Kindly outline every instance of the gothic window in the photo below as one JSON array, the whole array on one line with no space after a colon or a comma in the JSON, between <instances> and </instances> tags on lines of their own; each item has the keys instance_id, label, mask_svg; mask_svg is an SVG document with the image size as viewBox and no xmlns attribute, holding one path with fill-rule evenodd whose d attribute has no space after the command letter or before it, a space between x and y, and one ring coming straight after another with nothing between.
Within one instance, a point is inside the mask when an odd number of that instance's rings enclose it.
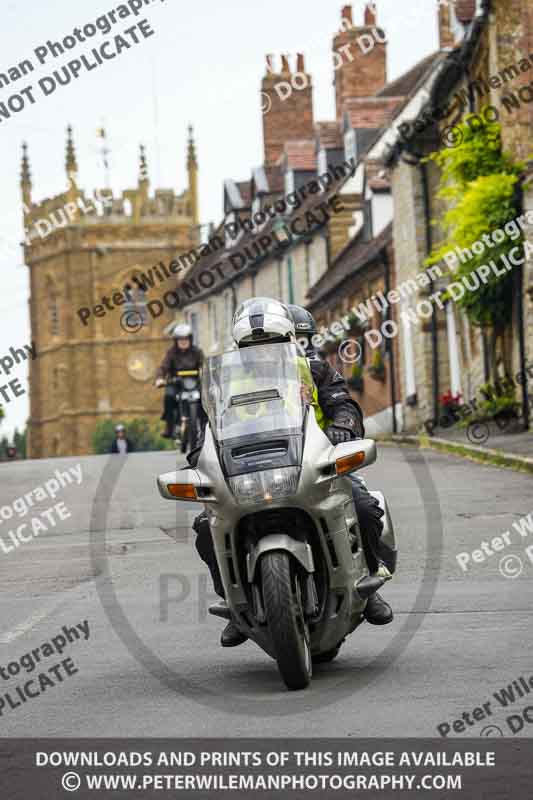
<instances>
[{"instance_id":1,"label":"gothic window","mask_svg":"<svg viewBox=\"0 0 533 800\"><path fill-rule=\"evenodd\" d=\"M138 318L145 327L149 324L149 317L146 306L147 306L146 293L141 287L133 286L130 285L124 289L124 293L126 297L125 307L125 311L132 312L136 312Z\"/></svg>"},{"instance_id":2,"label":"gothic window","mask_svg":"<svg viewBox=\"0 0 533 800\"><path fill-rule=\"evenodd\" d=\"M47 306L48 314L49 332L50 336L59 336L60 329L59 320L59 311L58 294L53 282L50 278L47 282Z\"/></svg>"}]
</instances>

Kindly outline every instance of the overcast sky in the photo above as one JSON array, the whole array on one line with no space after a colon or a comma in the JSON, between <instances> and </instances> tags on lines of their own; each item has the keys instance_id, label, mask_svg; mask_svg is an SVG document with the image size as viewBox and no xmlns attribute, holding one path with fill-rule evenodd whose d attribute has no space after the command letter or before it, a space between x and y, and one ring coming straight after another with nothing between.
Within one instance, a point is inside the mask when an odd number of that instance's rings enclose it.
<instances>
[{"instance_id":1,"label":"overcast sky","mask_svg":"<svg viewBox=\"0 0 533 800\"><path fill-rule=\"evenodd\" d=\"M104 185L104 173L96 131L103 123L108 133L111 150L111 184L116 194L137 184L139 142L146 143L151 185L181 191L186 185L185 153L188 123L194 124L200 172L200 205L202 222L219 219L222 211L222 183L225 178L248 179L252 167L262 163L262 123L259 94L266 53L303 52L314 82L315 120L334 118L334 103L331 40L340 23L340 0L270 0L266 3L243 0L196 0L156 0L139 16L121 20L108 35L101 34L75 48L67 58L50 59L26 78L0 89L0 103L29 84L34 84L36 103L0 123L2 188L0 196L0 267L2 278L0 297L0 356L30 341L28 309L28 272L20 256L4 254L1 240L20 241L23 235L19 183L21 141L28 141L35 201L65 190L65 128L69 122L74 129L81 185L86 191ZM112 0L30 0L24 4L3 0L0 74L27 58L39 66L33 50L50 40L57 41L121 4ZM389 38L389 80L397 77L437 47L436 0L377 0L379 19ZM45 98L37 87L37 80L146 16L156 34L90 72L82 70L78 79ZM5 405L6 417L0 427L0 436L24 425L30 409L27 394ZM354 3L355 21L361 22L364 2ZM20 377L27 388L24 366L9 377Z\"/></svg>"}]
</instances>

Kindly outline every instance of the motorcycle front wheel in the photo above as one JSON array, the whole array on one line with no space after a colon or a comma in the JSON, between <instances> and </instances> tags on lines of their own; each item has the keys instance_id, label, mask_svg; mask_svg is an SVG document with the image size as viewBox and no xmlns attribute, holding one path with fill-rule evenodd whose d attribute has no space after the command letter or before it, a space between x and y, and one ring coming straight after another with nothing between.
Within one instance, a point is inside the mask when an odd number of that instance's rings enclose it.
<instances>
[{"instance_id":1,"label":"motorcycle front wheel","mask_svg":"<svg viewBox=\"0 0 533 800\"><path fill-rule=\"evenodd\" d=\"M292 690L301 690L309 685L312 674L312 662L308 628L304 616L301 590L299 577L287 552L267 552L261 559L261 567L264 609L269 630L274 646L279 671L287 687Z\"/></svg>"}]
</instances>

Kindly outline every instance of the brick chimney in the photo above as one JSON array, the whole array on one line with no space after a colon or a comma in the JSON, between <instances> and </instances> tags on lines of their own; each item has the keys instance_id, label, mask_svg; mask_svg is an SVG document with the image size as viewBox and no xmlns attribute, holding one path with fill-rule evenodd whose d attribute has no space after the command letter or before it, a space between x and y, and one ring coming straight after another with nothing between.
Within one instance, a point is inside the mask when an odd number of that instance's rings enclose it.
<instances>
[{"instance_id":1,"label":"brick chimney","mask_svg":"<svg viewBox=\"0 0 533 800\"><path fill-rule=\"evenodd\" d=\"M439 31L439 45L441 50L449 49L453 49L455 45L455 37L452 31L452 16L451 5L447 4L445 5L440 5L438 13Z\"/></svg>"},{"instance_id":2,"label":"brick chimney","mask_svg":"<svg viewBox=\"0 0 533 800\"><path fill-rule=\"evenodd\" d=\"M353 24L352 5L342 7L340 31L333 39L334 81L335 86L337 119L341 118L343 103L350 98L370 97L383 88L387 81L387 50L385 32L377 26L377 18L374 3L367 2L364 11L364 25L358 26Z\"/></svg>"},{"instance_id":3,"label":"brick chimney","mask_svg":"<svg viewBox=\"0 0 533 800\"><path fill-rule=\"evenodd\" d=\"M262 81L261 98L263 117L264 161L265 166L273 166L282 154L285 142L292 139L314 139L313 102L312 78L305 70L304 55L297 54L296 71L292 73L288 55L283 55L281 59L281 72L276 72L273 56L267 56L266 73Z\"/></svg>"}]
</instances>

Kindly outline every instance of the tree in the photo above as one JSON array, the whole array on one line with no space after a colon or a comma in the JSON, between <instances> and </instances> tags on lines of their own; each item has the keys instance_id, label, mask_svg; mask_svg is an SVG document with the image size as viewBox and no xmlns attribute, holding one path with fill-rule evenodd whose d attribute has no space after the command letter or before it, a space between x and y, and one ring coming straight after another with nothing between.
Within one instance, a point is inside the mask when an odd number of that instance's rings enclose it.
<instances>
[{"instance_id":1,"label":"tree","mask_svg":"<svg viewBox=\"0 0 533 800\"><path fill-rule=\"evenodd\" d=\"M174 449L174 443L170 440L165 439L160 435L158 423L150 423L146 418L135 418L124 423L126 430L127 438L131 440L136 450L142 452ZM109 453L112 443L115 438L115 422L107 418L98 422L92 437L92 444L94 453L99 454Z\"/></svg>"}]
</instances>

